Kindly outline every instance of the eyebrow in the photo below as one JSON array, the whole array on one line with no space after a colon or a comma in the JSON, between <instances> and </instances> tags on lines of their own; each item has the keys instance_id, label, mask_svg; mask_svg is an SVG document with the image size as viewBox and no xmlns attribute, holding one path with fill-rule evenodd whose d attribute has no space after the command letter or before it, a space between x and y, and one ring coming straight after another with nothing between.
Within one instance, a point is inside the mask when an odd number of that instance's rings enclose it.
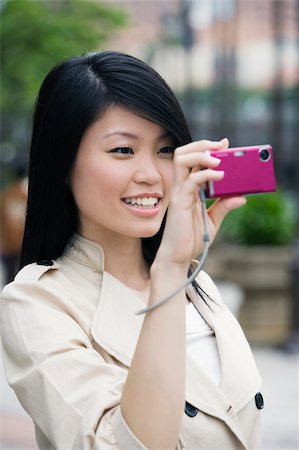
<instances>
[{"instance_id":1,"label":"eyebrow","mask_svg":"<svg viewBox=\"0 0 299 450\"><path fill-rule=\"evenodd\" d=\"M122 130L114 130L104 135L103 138L107 138L108 137L117 135L127 137L134 139L138 139L139 137L139 136L133 133ZM173 136L167 131L165 132L164 132L156 138L158 139L156 140L161 140L165 138L170 138Z\"/></svg>"}]
</instances>

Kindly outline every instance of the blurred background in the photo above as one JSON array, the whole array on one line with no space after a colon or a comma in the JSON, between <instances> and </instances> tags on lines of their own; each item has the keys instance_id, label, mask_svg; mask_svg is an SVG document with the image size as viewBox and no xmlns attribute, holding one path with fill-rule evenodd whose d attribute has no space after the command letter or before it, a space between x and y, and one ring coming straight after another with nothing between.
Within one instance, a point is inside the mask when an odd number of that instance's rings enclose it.
<instances>
[{"instance_id":1,"label":"blurred background","mask_svg":"<svg viewBox=\"0 0 299 450\"><path fill-rule=\"evenodd\" d=\"M54 64L69 56L95 50L112 49L129 53L142 59L158 70L176 93L186 115L194 139L218 139L228 136L231 146L272 144L274 152L274 159L278 188L277 193L249 196L247 205L226 217L221 231L211 250L206 268L216 282L225 300L239 320L252 347L264 381L264 426L261 450L291 450L299 448L299 146L299 0L38 0L0 0L1 26L1 264L0 269L1 287L10 280L17 269L25 210L28 154L33 106L42 79ZM0 449L35 449L32 424L6 384L2 367L0 377Z\"/></svg>"}]
</instances>

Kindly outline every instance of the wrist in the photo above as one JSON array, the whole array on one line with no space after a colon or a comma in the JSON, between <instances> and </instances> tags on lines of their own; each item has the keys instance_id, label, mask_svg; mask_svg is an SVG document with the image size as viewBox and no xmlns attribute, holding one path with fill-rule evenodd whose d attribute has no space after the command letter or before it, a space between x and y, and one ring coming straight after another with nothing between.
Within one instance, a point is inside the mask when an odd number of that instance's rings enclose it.
<instances>
[{"instance_id":1,"label":"wrist","mask_svg":"<svg viewBox=\"0 0 299 450\"><path fill-rule=\"evenodd\" d=\"M165 270L169 269L173 270L178 273L182 271L183 273L187 273L189 266L191 261L187 259L178 252L174 252L171 246L163 246L161 245L155 257L152 267L161 270Z\"/></svg>"},{"instance_id":2,"label":"wrist","mask_svg":"<svg viewBox=\"0 0 299 450\"><path fill-rule=\"evenodd\" d=\"M176 279L183 280L187 277L188 269L190 264L184 263L179 263L168 260L157 255L157 256L152 264L150 269L150 273L151 279L163 277L163 279L171 279L174 283Z\"/></svg>"}]
</instances>

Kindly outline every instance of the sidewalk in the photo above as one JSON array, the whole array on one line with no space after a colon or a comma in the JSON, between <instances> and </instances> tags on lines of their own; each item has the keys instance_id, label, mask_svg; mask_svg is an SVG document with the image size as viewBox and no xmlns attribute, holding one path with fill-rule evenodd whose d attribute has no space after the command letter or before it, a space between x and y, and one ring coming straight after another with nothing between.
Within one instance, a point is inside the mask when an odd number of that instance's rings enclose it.
<instances>
[{"instance_id":1,"label":"sidewalk","mask_svg":"<svg viewBox=\"0 0 299 450\"><path fill-rule=\"evenodd\" d=\"M261 450L297 450L299 446L299 360L298 356L286 354L271 347L253 347L254 355L263 379L263 386L261 390L265 402L265 406L262 412L263 416L263 429ZM7 385L4 376L2 363L1 362L0 377L0 450L37 450L34 438L33 426L30 419L19 405L14 394Z\"/></svg>"}]
</instances>

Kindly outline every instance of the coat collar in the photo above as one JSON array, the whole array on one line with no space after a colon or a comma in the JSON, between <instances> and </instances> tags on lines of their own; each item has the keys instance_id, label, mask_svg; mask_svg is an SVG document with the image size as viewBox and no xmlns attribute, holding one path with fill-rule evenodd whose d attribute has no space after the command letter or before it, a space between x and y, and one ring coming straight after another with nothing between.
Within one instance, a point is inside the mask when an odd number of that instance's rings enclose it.
<instances>
[{"instance_id":1,"label":"coat collar","mask_svg":"<svg viewBox=\"0 0 299 450\"><path fill-rule=\"evenodd\" d=\"M246 448L246 444L236 415L254 396L258 390L261 382L249 345L238 323L228 309L223 303L216 287L206 273L200 272L197 282L207 294L205 303L198 295L190 285L187 289L188 296L200 313L215 332L222 368L222 375L221 382L219 387L211 380L189 355L187 357L186 378L186 400L194 406L210 415L217 417L226 423ZM110 274L104 270L104 251L99 245L77 235L69 247L67 252L68 256L83 264L87 265L101 273L102 285L97 308L92 322L91 333L94 340L111 355L123 364L129 367L132 360L144 318L134 313L144 307L144 303L133 291Z\"/></svg>"},{"instance_id":2,"label":"coat collar","mask_svg":"<svg viewBox=\"0 0 299 450\"><path fill-rule=\"evenodd\" d=\"M98 271L104 271L105 260L103 248L98 244L83 237L76 233L74 233L72 237L69 241L64 251L64 255L74 260L79 263Z\"/></svg>"}]
</instances>

